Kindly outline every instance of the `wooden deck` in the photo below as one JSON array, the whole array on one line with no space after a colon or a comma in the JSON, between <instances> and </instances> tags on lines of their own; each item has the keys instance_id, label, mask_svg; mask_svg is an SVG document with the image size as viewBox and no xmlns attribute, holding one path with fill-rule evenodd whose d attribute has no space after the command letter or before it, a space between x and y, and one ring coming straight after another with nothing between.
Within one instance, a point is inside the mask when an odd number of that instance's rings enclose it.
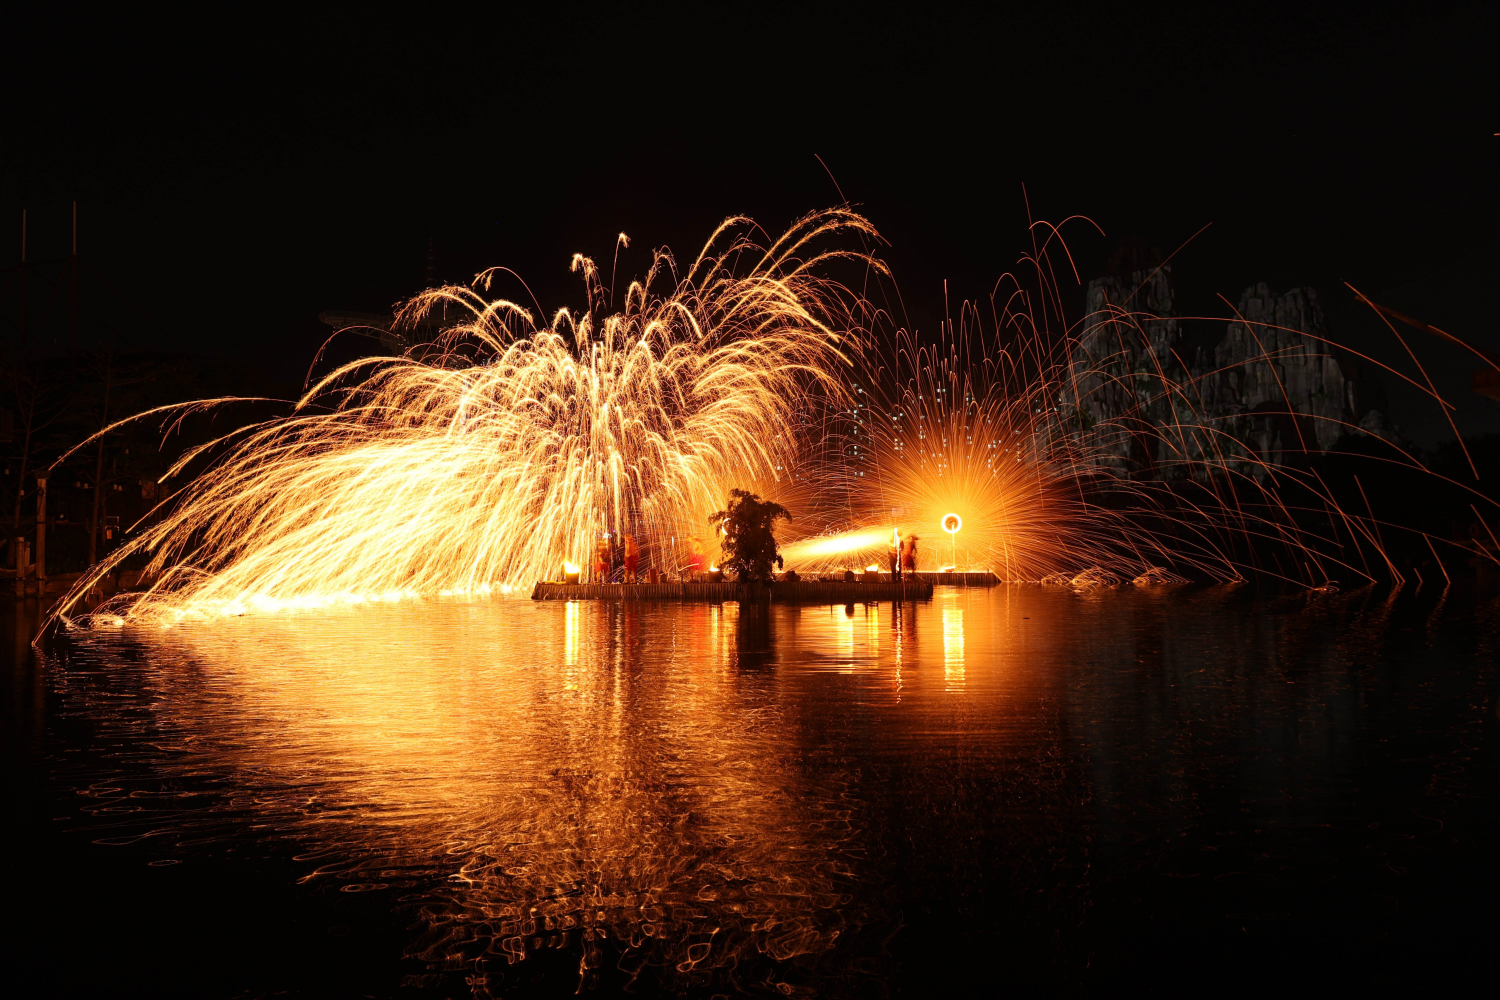
<instances>
[{"instance_id":1,"label":"wooden deck","mask_svg":"<svg viewBox=\"0 0 1500 1000\"><path fill-rule=\"evenodd\" d=\"M531 596L533 600L672 601L711 602L769 600L784 603L852 604L879 601L927 600L932 597L933 583L924 579L897 584L888 582L801 581L792 583L778 582L769 586L726 583L592 584L537 583Z\"/></svg>"},{"instance_id":2,"label":"wooden deck","mask_svg":"<svg viewBox=\"0 0 1500 1000\"><path fill-rule=\"evenodd\" d=\"M906 574L906 579L910 580L913 576L925 583L944 586L994 586L1002 581L991 571L969 571L940 573L936 572L918 572L914 574ZM890 573L866 573L866 578L889 582Z\"/></svg>"}]
</instances>

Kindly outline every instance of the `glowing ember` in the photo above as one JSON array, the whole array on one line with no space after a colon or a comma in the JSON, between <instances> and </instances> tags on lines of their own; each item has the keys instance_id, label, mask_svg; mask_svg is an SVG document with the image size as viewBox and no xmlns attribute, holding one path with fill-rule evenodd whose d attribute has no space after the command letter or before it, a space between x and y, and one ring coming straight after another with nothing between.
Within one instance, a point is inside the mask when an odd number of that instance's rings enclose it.
<instances>
[{"instance_id":1,"label":"glowing ember","mask_svg":"<svg viewBox=\"0 0 1500 1000\"><path fill-rule=\"evenodd\" d=\"M870 551L888 546L886 533L879 530L860 530L796 541L782 547L781 552L787 563L798 567L827 568L842 558L844 565L852 561L857 565L869 557Z\"/></svg>"},{"instance_id":2,"label":"glowing ember","mask_svg":"<svg viewBox=\"0 0 1500 1000\"><path fill-rule=\"evenodd\" d=\"M1278 553L1257 570L1313 583L1346 574L1370 579L1365 543L1379 555L1378 535L1343 512L1317 476L1270 462L1193 409L1203 387L1174 379L1146 329L1153 316L1109 309L1069 328L1053 304L1063 299L1054 277L1070 265L1048 259L1045 244L1024 262L1029 279L1010 275L995 289L994 329L985 330L981 312L967 305L935 345L909 331L899 332L889 350L867 355L883 367L862 373L861 385L875 387L868 401L849 421L850 454L860 454L859 484L847 490L855 524L894 526L897 546L921 569L960 567L992 571L1006 581L1063 581L1075 586L1094 580L1240 579L1256 545ZM1354 525L1349 545L1315 537L1296 525L1280 492L1286 481L1332 525ZM1107 390L1125 394L1130 402L1118 417L1095 417L1091 399ZM1172 476L1139 475L1120 455L1161 454ZM1164 415L1158 424L1142 418L1147 413Z\"/></svg>"},{"instance_id":3,"label":"glowing ember","mask_svg":"<svg viewBox=\"0 0 1500 1000\"><path fill-rule=\"evenodd\" d=\"M603 314L610 297L590 260L576 256L590 304L580 315L560 309L545 326L515 302L484 299L491 275L481 275L473 288L450 287L426 292L403 309L397 323L410 327L442 308L468 316L427 353L350 363L314 386L288 418L241 429L218 443L228 454L175 498L162 519L119 548L81 580L58 608L65 619L102 577L135 553L150 553L147 592L119 599L100 612L129 621L168 623L187 617L395 600L419 594L477 594L503 582L538 580L564 560L583 566L602 532L633 536L638 544L663 552L697 512L721 505L729 487L756 477L777 478L796 465L793 408L810 399L838 398L845 389L834 373L852 358L845 292L815 274L819 263L844 252L819 254L814 247L831 233L873 233L862 217L837 210L805 218L765 250L747 241L748 220L732 219L720 227L680 281L671 256L659 251L647 276L625 288L620 312Z\"/></svg>"},{"instance_id":4,"label":"glowing ember","mask_svg":"<svg viewBox=\"0 0 1500 1000\"><path fill-rule=\"evenodd\" d=\"M161 508L161 516L84 576L55 612L66 621L94 587L131 557L149 554L146 592L116 598L80 621L111 626L439 596L481 595L545 577L561 563L566 580L608 579L622 560L629 579L645 569L722 576L702 539L719 540L705 520L737 486L792 508L802 537L781 546L785 564L800 569L879 568L895 552L904 567L991 570L1004 580L1064 583L1076 587L1239 579L1257 544L1286 552L1292 578L1331 585L1332 573L1372 579L1365 548L1381 556L1378 530L1340 509L1316 474L1269 462L1193 410L1195 386L1170 380L1162 363L1124 378L1121 357L1096 357L1073 328L1006 305L988 336L971 307L934 345L905 330L881 349L859 320L880 312L815 270L834 257L884 270L868 255L815 248L830 234L875 235L866 220L842 209L805 218L764 250L741 235L749 220L727 220L680 279L671 256L659 251L647 276L625 289L618 312L592 261L576 256L589 305L544 321L511 301L487 299L490 271L467 287L430 290L407 305L397 323L412 330L438 311L467 317L423 350L344 366L313 387L289 417L243 428L184 457L168 478L211 449L224 456ZM1279 490L1287 480L1349 543L1311 537L1293 520ZM1008 303L1060 302L1051 266L1039 250L1036 289L1016 287ZM1130 391L1133 409L1095 419L1087 400L1102 387ZM1119 310L1094 323L1141 342L1156 351L1136 317ZM1151 478L1125 460L1134 453L1162 455L1173 476ZM170 420L218 401L166 408Z\"/></svg>"}]
</instances>

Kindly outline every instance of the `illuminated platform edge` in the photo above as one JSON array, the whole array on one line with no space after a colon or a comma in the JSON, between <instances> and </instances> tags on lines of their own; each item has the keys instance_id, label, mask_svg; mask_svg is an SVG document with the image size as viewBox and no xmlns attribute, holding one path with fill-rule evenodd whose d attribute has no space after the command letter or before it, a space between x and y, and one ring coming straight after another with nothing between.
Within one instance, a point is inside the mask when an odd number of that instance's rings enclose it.
<instances>
[{"instance_id":1,"label":"illuminated platform edge","mask_svg":"<svg viewBox=\"0 0 1500 1000\"><path fill-rule=\"evenodd\" d=\"M840 604L928 599L932 596L933 582L924 578L899 584L884 582L778 582L769 587L752 585L742 588L737 583L581 584L538 582L531 595L533 600L594 600L697 601L712 602L768 599L772 601Z\"/></svg>"},{"instance_id":2,"label":"illuminated platform edge","mask_svg":"<svg viewBox=\"0 0 1500 1000\"><path fill-rule=\"evenodd\" d=\"M1001 580L991 571L967 571L965 572L919 572L914 575L920 580L934 585L953 586L991 586L999 584ZM889 580L889 574L877 574L881 580Z\"/></svg>"}]
</instances>

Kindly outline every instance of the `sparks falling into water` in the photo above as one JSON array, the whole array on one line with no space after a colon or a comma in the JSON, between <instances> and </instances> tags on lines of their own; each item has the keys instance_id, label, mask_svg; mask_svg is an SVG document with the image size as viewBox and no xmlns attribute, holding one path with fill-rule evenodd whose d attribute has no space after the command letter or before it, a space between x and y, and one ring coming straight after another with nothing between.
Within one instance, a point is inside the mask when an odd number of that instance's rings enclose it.
<instances>
[{"instance_id":1,"label":"sparks falling into water","mask_svg":"<svg viewBox=\"0 0 1500 1000\"><path fill-rule=\"evenodd\" d=\"M1341 575L1373 580L1370 557L1385 559L1376 522L1342 510L1315 470L1272 463L1194 409L1199 375L1169 376L1144 325L1151 317L1119 308L1068 326L1045 243L1028 258L1035 284L1012 282L988 332L971 304L932 344L912 332L876 333L877 309L822 272L842 260L883 276L886 269L870 255L829 246L829 237L877 238L868 221L843 208L809 216L762 249L748 219L727 219L683 275L661 250L644 278L628 285L617 310L592 261L578 255L588 306L543 320L510 300L488 298L492 271L468 286L430 290L406 305L397 324L411 331L437 314L466 317L401 358L361 360L332 372L298 401L292 415L243 428L183 456L168 478L203 460L209 465L148 517L141 530L84 576L52 613L66 623L120 625L424 596L484 594L561 575L588 575L599 538L627 536L670 576L689 553L715 566L706 518L734 487L746 487L795 511L787 563L812 570L884 566L897 546L919 540L916 569L988 570L1004 581L1097 583L1234 580L1256 571L1318 589ZM144 592L120 595L84 613L96 584L136 556L148 557ZM1138 449L1159 456L1171 477L1137 476L1123 458ZM1099 392L1130 396L1119 417L1094 420L1089 400ZM1094 346L1142 342L1145 369L1126 366L1134 348L1098 357ZM172 423L221 399L155 410ZM939 527L950 514L962 521L961 533ZM1155 424L1138 415L1160 410L1171 415ZM1321 518L1329 538L1304 527Z\"/></svg>"},{"instance_id":2,"label":"sparks falling into water","mask_svg":"<svg viewBox=\"0 0 1500 1000\"><path fill-rule=\"evenodd\" d=\"M395 599L418 594L471 594L555 575L564 559L583 565L602 532L631 533L665 551L668 539L702 531L701 514L714 509L734 484L785 478L799 456L791 412L808 399L840 397L840 374L860 348L852 297L818 273L822 264L857 255L824 247L830 235L874 232L857 214L836 210L807 217L764 249L749 241L749 220L728 219L681 278L669 253L657 252L648 276L628 286L619 312L606 312L610 297L590 259L575 257L589 296L582 314L561 310L544 325L516 302L485 299L490 273L465 287L431 290L407 305L397 321L410 328L441 307L467 316L434 344L399 359L357 362L336 370L311 389L288 418L248 427L216 443L227 453L164 508L164 516L86 575L59 607L65 617L100 579L136 552L150 553L147 591L108 603L92 616L93 622L168 622L188 617Z\"/></svg>"}]
</instances>

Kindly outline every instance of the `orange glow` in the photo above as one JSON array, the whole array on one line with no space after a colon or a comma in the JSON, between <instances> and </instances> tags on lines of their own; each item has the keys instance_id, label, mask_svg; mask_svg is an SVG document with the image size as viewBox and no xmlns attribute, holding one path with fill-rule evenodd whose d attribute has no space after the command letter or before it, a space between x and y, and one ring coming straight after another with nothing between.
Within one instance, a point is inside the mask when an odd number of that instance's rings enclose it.
<instances>
[{"instance_id":1,"label":"orange glow","mask_svg":"<svg viewBox=\"0 0 1500 1000\"><path fill-rule=\"evenodd\" d=\"M996 329L984 330L980 312L967 305L936 346L910 331L901 331L862 384L883 387L849 429L867 460L848 499L856 525L897 525L893 538L917 539L916 569L989 570L1005 581L1095 584L1104 579L1148 585L1193 578L1229 582L1242 579L1246 542L1283 550L1287 581L1316 585L1344 575L1370 579L1366 547L1382 560L1379 534L1357 516L1344 513L1316 475L1268 462L1192 408L1201 387L1174 382L1146 332L1153 317L1116 311L1090 317L1079 329L1025 310L1028 302L1058 302L1057 267L1043 255L1028 262L1036 274L1034 289L1007 275L1013 294L997 297ZM1313 536L1297 525L1280 494L1287 480L1324 509L1326 520L1350 533L1344 542ZM1138 409L1110 419L1092 405L1101 385L1130 395ZM1140 475L1129 456L1148 447L1171 469L1171 476ZM1120 355L1097 356L1096 347L1117 342L1134 345ZM1147 371L1120 374L1144 355ZM1166 414L1157 424L1139 415L1148 412ZM1258 563L1257 572L1282 575Z\"/></svg>"},{"instance_id":2,"label":"orange glow","mask_svg":"<svg viewBox=\"0 0 1500 1000\"><path fill-rule=\"evenodd\" d=\"M1203 387L1161 358L1147 328L1161 318L1113 308L1071 327L1048 305L1063 300L1044 246L1030 259L1037 287L1015 280L989 331L969 304L934 344L913 330L885 337L868 326L884 311L816 271L837 258L886 274L869 254L820 247L831 237L877 237L867 220L844 209L807 216L764 249L751 243L749 220L727 219L681 276L666 251L657 252L646 276L615 297L591 259L575 256L588 306L543 317L489 293L493 270L467 286L428 290L404 306L396 326L413 331L439 313L464 319L400 359L368 359L342 367L310 389L290 417L241 428L184 456L166 479L212 449L225 456L160 507L158 515L80 579L54 612L65 621L110 627L442 596L483 596L544 578L556 568L598 565L598 543L630 535L652 565L672 573L701 565L707 514L722 507L729 488L748 486L796 511L795 537L781 548L787 566L816 571L883 563L891 541L915 547L915 567L991 571L1004 581L1156 584L1184 579L1241 580L1247 545L1273 546L1291 558L1255 561L1259 571L1312 586L1370 574L1384 556L1378 524L1340 508L1316 473L1271 461L1193 409ZM129 559L147 557L146 589L84 612L86 596ZM1301 514L1316 513L1335 538L1309 535L1282 499L1284 483L1296 484ZM138 415L180 417L223 401L213 399ZM1476 545L1471 554L1500 564L1493 551ZM1129 403L1093 406L1112 391Z\"/></svg>"},{"instance_id":3,"label":"orange glow","mask_svg":"<svg viewBox=\"0 0 1500 1000\"><path fill-rule=\"evenodd\" d=\"M795 407L807 399L840 399L847 389L836 375L857 353L842 287L815 276L821 262L850 253L815 249L832 237L875 234L865 219L841 209L805 217L765 249L750 243L748 219L722 223L683 276L665 250L657 253L647 277L624 288L619 312L604 312L612 298L591 259L574 257L590 303L580 314L563 309L544 322L513 301L485 298L493 273L480 274L473 286L426 291L403 308L396 326L408 328L444 312L464 316L433 344L398 359L367 359L341 367L312 388L288 418L242 428L216 443L227 456L187 486L153 523L86 573L58 608L66 619L98 581L136 554L149 554L149 588L100 610L103 618L167 625L186 619L405 599L428 594L487 594L493 587L542 579L562 561L585 564L600 534L631 535L662 552L700 511L718 509L731 486L785 476L798 457L797 438L788 432ZM202 449L183 458L168 476L181 471Z\"/></svg>"},{"instance_id":4,"label":"orange glow","mask_svg":"<svg viewBox=\"0 0 1500 1000\"><path fill-rule=\"evenodd\" d=\"M788 564L800 569L823 570L853 564L858 565L873 557L876 552L886 546L884 532L877 530L857 530L793 541L781 548L781 554Z\"/></svg>"},{"instance_id":5,"label":"orange glow","mask_svg":"<svg viewBox=\"0 0 1500 1000\"><path fill-rule=\"evenodd\" d=\"M266 820L322 846L304 866L304 882L374 891L419 876L424 886L412 948L431 962L452 954L454 930L503 968L545 948L582 947L585 969L612 945L701 959L702 925L734 929L718 937L704 967L723 966L745 950L789 958L827 949L840 933L835 857L849 834L806 805L788 758L747 712L740 679L731 671L619 673L610 620L629 631L629 615L589 601L533 605L516 609L453 603L330 610L306 618L224 619L148 634L162 706L174 734L198 750L193 765L269 784L280 792L257 798L255 807ZM647 737L637 729L637 697L669 699L673 707ZM734 655L733 605L727 605L723 645L699 651L696 662L722 666ZM193 685L206 674L226 696L212 714L202 712ZM662 795L682 765L704 770L687 795ZM837 918L821 933L786 934L820 915ZM309 787L322 811L306 810ZM552 929L538 938L525 927ZM682 823L688 812L706 823ZM724 756L744 766L723 768Z\"/></svg>"}]
</instances>

